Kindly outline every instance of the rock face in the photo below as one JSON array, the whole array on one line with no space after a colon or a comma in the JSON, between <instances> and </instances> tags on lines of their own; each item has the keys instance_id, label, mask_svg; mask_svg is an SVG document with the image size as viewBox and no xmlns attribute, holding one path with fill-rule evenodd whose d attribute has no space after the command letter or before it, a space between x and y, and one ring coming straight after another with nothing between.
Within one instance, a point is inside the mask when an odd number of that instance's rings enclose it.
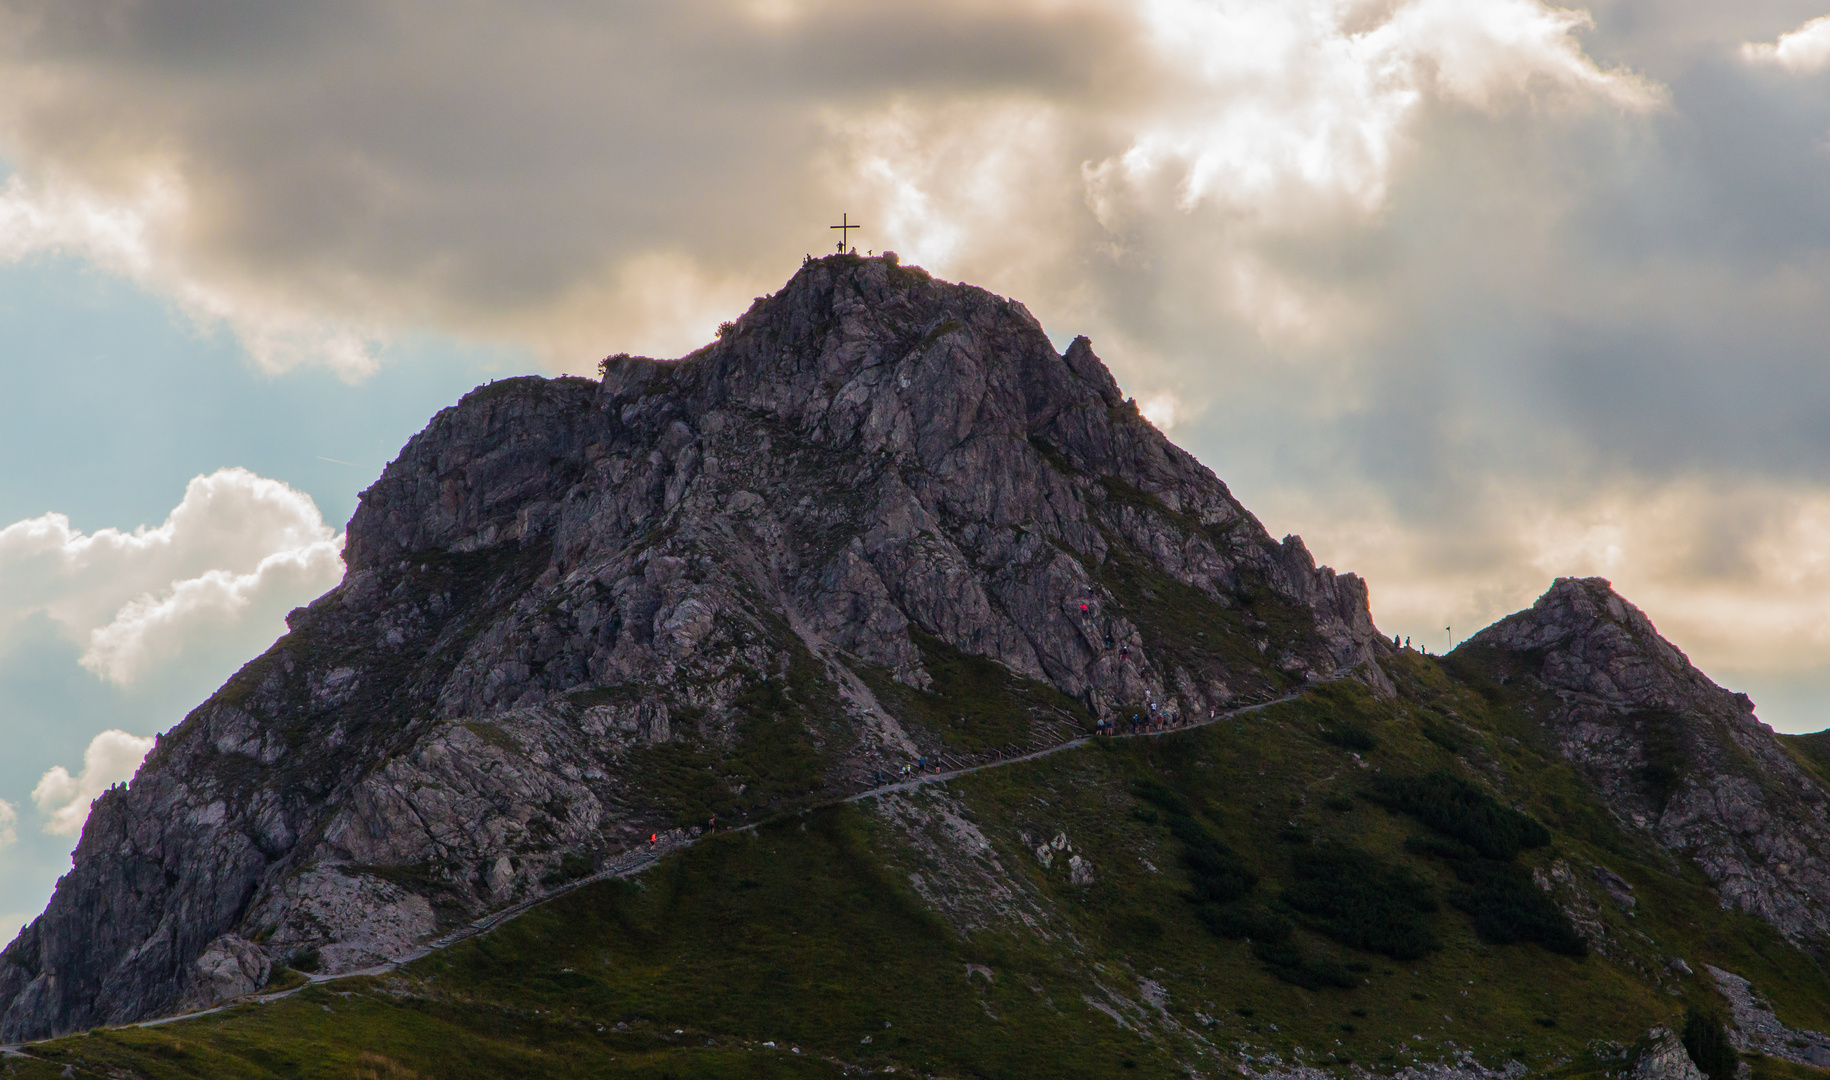
<instances>
[{"instance_id":1,"label":"rock face","mask_svg":"<svg viewBox=\"0 0 1830 1080\"><path fill-rule=\"evenodd\" d=\"M400 953L437 930L589 870L657 830L755 814L848 792L916 759L1061 738L1100 715L1191 716L1347 669L1383 685L1364 584L1316 565L1296 537L1276 543L1213 475L1140 418L1082 337L1060 355L1021 305L885 261L839 256L808 263L780 293L759 301L714 344L676 363L613 356L601 380L520 378L482 387L436 417L365 495L348 529L345 582L288 620L290 632L161 740L133 782L97 800L70 871L47 909L0 958L0 1041L144 1017L253 990L277 961L348 971ZM961 686L996 695L1002 734L973 735Z\"/></svg>"},{"instance_id":2,"label":"rock face","mask_svg":"<svg viewBox=\"0 0 1830 1080\"><path fill-rule=\"evenodd\" d=\"M1705 1080L1704 1075L1693 1062L1680 1039L1668 1028L1658 1025L1645 1034L1646 1046L1635 1063L1631 1074L1634 1080Z\"/></svg>"},{"instance_id":3,"label":"rock face","mask_svg":"<svg viewBox=\"0 0 1830 1080\"><path fill-rule=\"evenodd\" d=\"M1830 932L1830 826L1824 787L1793 758L1771 729L1756 719L1752 702L1711 682L1603 579L1560 579L1528 610L1508 617L1471 638L1453 654L1488 669L1495 678L1523 680L1548 692L1541 716L1563 755L1588 775L1598 796L1626 826L1650 833L1663 848L1691 856L1716 887L1724 905L1765 918L1795 944L1817 947Z\"/></svg>"}]
</instances>

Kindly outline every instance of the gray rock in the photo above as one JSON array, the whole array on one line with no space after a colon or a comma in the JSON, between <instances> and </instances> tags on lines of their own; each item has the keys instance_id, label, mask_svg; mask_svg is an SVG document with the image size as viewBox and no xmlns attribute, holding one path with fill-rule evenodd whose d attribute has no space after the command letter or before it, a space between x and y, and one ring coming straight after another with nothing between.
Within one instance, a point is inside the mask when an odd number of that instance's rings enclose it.
<instances>
[{"instance_id":1,"label":"gray rock","mask_svg":"<svg viewBox=\"0 0 1830 1080\"><path fill-rule=\"evenodd\" d=\"M180 1003L180 1008L197 1008L225 999L253 993L266 984L273 964L265 952L251 942L234 934L225 934L211 943L193 964L193 979L187 995Z\"/></svg>"},{"instance_id":2,"label":"gray rock","mask_svg":"<svg viewBox=\"0 0 1830 1080\"><path fill-rule=\"evenodd\" d=\"M1706 1080L1694 1063L1677 1035L1663 1025L1649 1030L1644 1037L1645 1045L1633 1067L1633 1080Z\"/></svg>"}]
</instances>

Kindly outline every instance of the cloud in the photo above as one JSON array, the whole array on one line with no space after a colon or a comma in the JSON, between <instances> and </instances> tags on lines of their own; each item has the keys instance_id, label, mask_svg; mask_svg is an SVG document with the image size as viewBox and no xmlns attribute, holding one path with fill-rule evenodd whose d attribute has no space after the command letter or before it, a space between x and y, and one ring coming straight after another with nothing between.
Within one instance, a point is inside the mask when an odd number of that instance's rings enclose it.
<instances>
[{"instance_id":1,"label":"cloud","mask_svg":"<svg viewBox=\"0 0 1830 1080\"><path fill-rule=\"evenodd\" d=\"M1406 136L1430 96L1488 110L1550 91L1644 110L1658 101L1657 91L1631 73L1602 71L1584 54L1572 33L1591 22L1584 13L1550 8L1531 0L1412 0L1395 4L1383 20L1367 27L1365 6L1325 2L1277 4L1213 3L1206 0L1155 0L1141 8L1157 50L1184 78L1177 107L1149 120L1131 147L1094 168L1090 178L1099 193L1121 184L1143 193L1167 179L1176 205L1185 211L1207 202L1270 225L1307 224L1334 204L1367 213L1381 206Z\"/></svg>"},{"instance_id":2,"label":"cloud","mask_svg":"<svg viewBox=\"0 0 1830 1080\"><path fill-rule=\"evenodd\" d=\"M1468 627L1532 599L1550 572L1607 572L1711 662L1824 665L1830 651L1808 619L1815 578L1791 593L1759 538L1811 549L1803 512L1827 496L1830 285L1830 87L1766 70L1809 67L1827 30L1799 0L1740 5L1603 0L1589 13L1535 0L942 0L914 6L814 0L682 0L676 3L202 5L169 0L7 0L0 11L0 208L0 258L73 251L164 294L203 324L230 327L269 368L317 362L358 378L379 340L418 330L528 348L551 367L585 371L613 350L680 354L828 244L839 212L867 226L856 243L1022 299L1060 343L1086 332L1127 388L1278 528L1305 532L1320 558L1370 576L1383 620ZM50 611L110 679L145 678L167 644L276 622L279 592L332 574L318 526L178 566L128 534L95 534L96 586L71 561L82 537L50 516L0 531L0 571L1 607ZM1766 624L1728 617L1737 602Z\"/></svg>"},{"instance_id":3,"label":"cloud","mask_svg":"<svg viewBox=\"0 0 1830 1080\"><path fill-rule=\"evenodd\" d=\"M1387 5L1315 0L1269 5L1233 0L949 0L920 6L696 0L675 5L469 5L460 13L419 0L285 14L258 8L207 16L176 0L124 5L109 0L13 1L0 16L0 148L18 171L0 192L0 222L15 224L4 254L73 250L164 293L203 323L227 325L271 368L315 359L355 378L373 367L373 342L421 326L538 348L553 364L582 370L611 348L686 348L820 242L828 210L849 205L869 213L873 238L941 271L982 269L1020 242L1088 232L1087 203L1151 197L1161 180L1181 207L1212 201L1246 217L1288 224L1342 204L1375 209L1425 100L1452 100L1487 110L1550 93L1642 108L1654 95L1640 79L1594 65L1573 37L1587 17L1529 0L1405 0ZM695 290L702 303L651 302Z\"/></svg>"},{"instance_id":4,"label":"cloud","mask_svg":"<svg viewBox=\"0 0 1830 1080\"><path fill-rule=\"evenodd\" d=\"M109 730L96 735L84 752L84 766L80 775L73 778L64 766L56 766L46 772L32 792L33 803L49 818L44 827L46 832L63 836L76 836L86 821L93 800L115 785L130 780L154 745L154 739L135 736L120 730Z\"/></svg>"},{"instance_id":5,"label":"cloud","mask_svg":"<svg viewBox=\"0 0 1830 1080\"><path fill-rule=\"evenodd\" d=\"M1163 391L1143 397L1139 402L1139 409L1143 416L1160 430L1168 433L1188 414L1184 404L1173 392Z\"/></svg>"},{"instance_id":6,"label":"cloud","mask_svg":"<svg viewBox=\"0 0 1830 1080\"><path fill-rule=\"evenodd\" d=\"M17 810L11 803L0 799L0 851L17 842L18 837L16 829L17 819Z\"/></svg>"},{"instance_id":7,"label":"cloud","mask_svg":"<svg viewBox=\"0 0 1830 1080\"><path fill-rule=\"evenodd\" d=\"M1797 73L1816 72L1830 66L1830 16L1822 16L1808 21L1794 30L1782 34L1772 43L1744 43L1741 54L1750 61L1776 65Z\"/></svg>"},{"instance_id":8,"label":"cloud","mask_svg":"<svg viewBox=\"0 0 1830 1080\"><path fill-rule=\"evenodd\" d=\"M251 573L240 574L214 569L200 576L175 582L160 595L145 594L127 602L108 624L91 631L89 648L80 659L84 666L118 683L130 683L155 663L175 658L182 650L184 641L207 631L234 625L253 607L290 607L299 597L309 597L315 587L339 579L343 569L337 543L327 540L267 556Z\"/></svg>"},{"instance_id":9,"label":"cloud","mask_svg":"<svg viewBox=\"0 0 1830 1080\"><path fill-rule=\"evenodd\" d=\"M187 263L170 233L189 217L188 192L179 179L150 167L133 188L107 193L90 189L79 176L37 186L16 174L0 187L0 259L15 261L42 253L76 255L170 300L203 330L224 327L236 335L258 364L273 372L308 363L322 363L351 381L373 373L379 333L352 318L316 312L254 282L228 276L195 272Z\"/></svg>"},{"instance_id":10,"label":"cloud","mask_svg":"<svg viewBox=\"0 0 1830 1080\"><path fill-rule=\"evenodd\" d=\"M126 531L108 528L85 534L56 512L0 528L0 629L34 612L45 612L84 648L82 664L117 684L133 683L156 665L186 653L252 638L269 640L280 632L280 615L332 586L342 577L341 538L325 525L310 496L237 467L192 479L179 504L161 525Z\"/></svg>"}]
</instances>

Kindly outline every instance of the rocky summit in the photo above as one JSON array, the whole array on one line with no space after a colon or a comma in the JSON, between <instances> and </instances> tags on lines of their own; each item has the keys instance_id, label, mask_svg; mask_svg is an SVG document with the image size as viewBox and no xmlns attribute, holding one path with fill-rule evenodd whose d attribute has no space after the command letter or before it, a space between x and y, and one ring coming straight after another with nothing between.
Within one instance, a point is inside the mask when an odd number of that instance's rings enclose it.
<instances>
[{"instance_id":1,"label":"rocky summit","mask_svg":"<svg viewBox=\"0 0 1830 1080\"><path fill-rule=\"evenodd\" d=\"M0 957L0 1036L7 1075L220 1076L1218 1076L1514 1080L1527 1074L1660 1080L1806 1080L1830 1064L1829 743L1768 730L1747 698L1716 686L1603 579L1566 579L1443 658L1396 647L1374 628L1364 582L1317 565L1297 537L1274 540L1218 479L1141 417L1082 337L1060 354L1022 305L879 257L815 259L685 359L606 358L601 380L517 378L481 387L433 419L367 493L348 527L344 583L288 619L289 632L160 740L133 782L101 796L51 904Z\"/></svg>"}]
</instances>

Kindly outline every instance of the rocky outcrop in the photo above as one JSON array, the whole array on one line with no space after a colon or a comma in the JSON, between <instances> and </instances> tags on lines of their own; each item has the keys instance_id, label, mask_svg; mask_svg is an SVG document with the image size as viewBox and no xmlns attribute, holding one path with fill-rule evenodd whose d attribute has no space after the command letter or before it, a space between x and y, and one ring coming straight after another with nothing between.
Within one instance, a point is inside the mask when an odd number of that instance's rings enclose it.
<instances>
[{"instance_id":1,"label":"rocky outcrop","mask_svg":"<svg viewBox=\"0 0 1830 1080\"><path fill-rule=\"evenodd\" d=\"M1667 1027L1657 1026L1648 1031L1643 1038L1645 1044L1634 1061L1631 1075L1634 1080L1705 1080L1704 1075L1693 1061L1679 1037Z\"/></svg>"},{"instance_id":2,"label":"rocky outcrop","mask_svg":"<svg viewBox=\"0 0 1830 1080\"><path fill-rule=\"evenodd\" d=\"M587 872L661 829L763 813L852 791L920 756L968 753L949 733L936 668L989 657L1010 689L997 712L1030 724L1015 740L1050 738L1126 708L1192 715L1350 668L1383 683L1364 584L1317 565L1294 536L1276 543L1216 477L1142 419L1082 337L1059 355L1022 305L885 261L842 256L808 263L779 294L758 300L716 343L678 362L612 356L601 380L519 378L482 387L436 417L369 490L348 529L345 582L288 620L290 632L161 740L132 784L101 797L51 905L0 958L0 1041L134 1019L251 990L275 963L312 961L331 972L362 968L450 925Z\"/></svg>"},{"instance_id":3,"label":"rocky outcrop","mask_svg":"<svg viewBox=\"0 0 1830 1080\"><path fill-rule=\"evenodd\" d=\"M1748 697L1718 687L1657 632L1645 614L1616 594L1605 579L1558 579L1531 609L1508 617L1472 637L1451 655L1488 677L1537 693L1536 711L1561 753L1590 776L1595 792L1625 825L1649 833L1663 848L1692 857L1718 890L1724 905L1764 918L1797 945L1817 943L1830 934L1830 825L1824 787L1795 761L1770 728L1759 721Z\"/></svg>"}]
</instances>

